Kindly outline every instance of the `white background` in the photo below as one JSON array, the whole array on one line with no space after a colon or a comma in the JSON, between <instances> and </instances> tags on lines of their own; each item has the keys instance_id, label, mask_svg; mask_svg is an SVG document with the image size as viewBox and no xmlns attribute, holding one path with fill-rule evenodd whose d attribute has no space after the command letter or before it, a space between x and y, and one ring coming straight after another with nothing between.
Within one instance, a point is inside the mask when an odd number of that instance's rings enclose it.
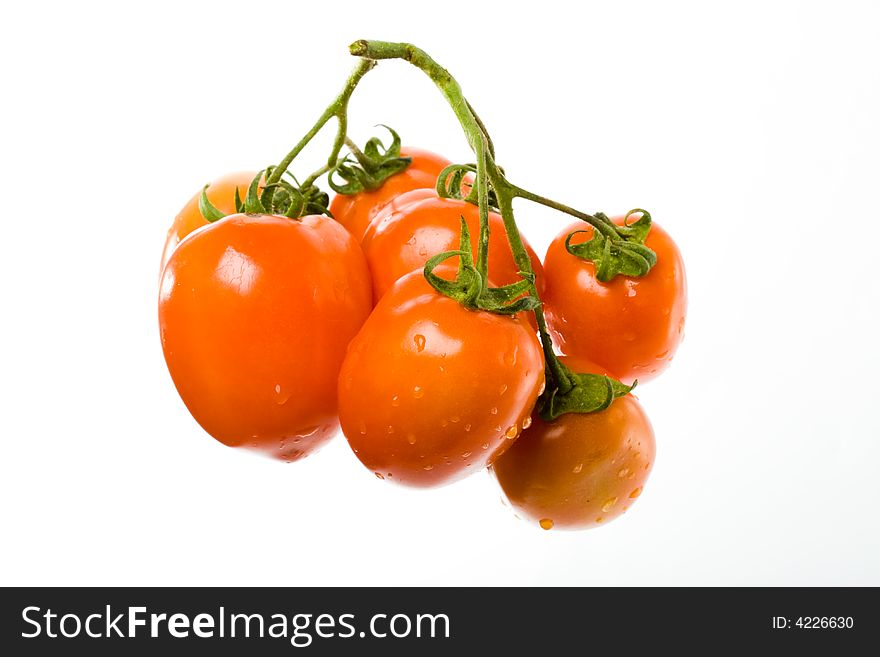
<instances>
[{"instance_id":1,"label":"white background","mask_svg":"<svg viewBox=\"0 0 880 657\"><path fill-rule=\"evenodd\" d=\"M739 585L880 584L880 415L878 411L878 202L880 131L880 14L872 3L643 3L477 3L429 5L410 2L306 3L17 3L4 7L0 162L4 191L2 234L0 584L418 585L435 584ZM671 370L638 392L656 430L659 459L643 496L626 516L600 529L579 533L543 532L514 519L485 472L453 486L427 492L402 489L378 480L358 463L341 437L318 455L291 466L225 448L200 431L177 396L163 361L156 321L157 268L166 230L182 203L207 180L226 171L263 167L279 159L320 114L354 65L346 46L357 37L413 41L453 71L494 136L500 162L516 183L592 212L646 207L678 239L691 282L687 337ZM467 162L469 153L454 118L428 80L401 62L384 62L364 80L351 105L352 136L362 143L380 122L395 126L407 141ZM519 206L520 226L540 253L567 220L545 209ZM321 160L326 136L304 157L302 172Z\"/></svg>"}]
</instances>

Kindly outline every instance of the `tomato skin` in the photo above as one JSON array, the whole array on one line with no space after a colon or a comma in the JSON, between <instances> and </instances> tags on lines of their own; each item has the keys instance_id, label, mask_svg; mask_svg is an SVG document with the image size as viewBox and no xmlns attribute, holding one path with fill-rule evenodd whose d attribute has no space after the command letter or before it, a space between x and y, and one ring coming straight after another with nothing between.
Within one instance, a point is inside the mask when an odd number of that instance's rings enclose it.
<instances>
[{"instance_id":1,"label":"tomato skin","mask_svg":"<svg viewBox=\"0 0 880 657\"><path fill-rule=\"evenodd\" d=\"M531 425L505 454L493 464L492 471L507 501L518 516L545 529L587 529L607 522L623 514L641 493L655 459L655 439L649 420L635 397L629 395L616 399L606 410L585 414L569 413L548 424L535 414ZM563 357L561 361L577 372L605 373L599 367L580 359Z\"/></svg>"},{"instance_id":2,"label":"tomato skin","mask_svg":"<svg viewBox=\"0 0 880 657\"><path fill-rule=\"evenodd\" d=\"M308 455L332 436L338 426L336 390L337 375L348 343L368 316L371 306L368 273L361 250L349 233L328 217L307 216L298 221L276 215L230 215L190 235L175 249L164 272L159 299L159 321L163 350L172 379L191 414L208 433L225 445L253 448L287 461Z\"/></svg>"},{"instance_id":3,"label":"tomato skin","mask_svg":"<svg viewBox=\"0 0 880 657\"><path fill-rule=\"evenodd\" d=\"M182 239L197 229L210 224L202 215L199 208L200 190L184 206L175 218L168 232L162 256L160 272L164 268L175 249ZM213 205L226 214L232 214L236 213L234 198L236 188L238 188L240 196L244 200L249 185L255 176L257 172L242 171L227 174L213 180L206 191L209 200Z\"/></svg>"},{"instance_id":4,"label":"tomato skin","mask_svg":"<svg viewBox=\"0 0 880 657\"><path fill-rule=\"evenodd\" d=\"M592 228L580 222L569 225L555 238L548 249L544 263L546 282L544 298L547 321L554 340L563 354L585 358L605 367L614 376L628 384L637 379L644 382L658 375L668 366L683 336L687 302L686 274L680 252L671 237L654 222L645 243L657 253L658 261L646 276L635 278L618 276L606 284L595 279L595 264L578 258L565 251L566 236L576 230L587 230L572 238L571 244L579 244L592 238ZM624 218L618 217L614 221L620 225Z\"/></svg>"},{"instance_id":5,"label":"tomato skin","mask_svg":"<svg viewBox=\"0 0 880 657\"><path fill-rule=\"evenodd\" d=\"M367 191L352 195L337 194L333 199L329 209L334 218L347 228L358 241L362 240L363 236L372 220L385 204L400 194L416 189L425 188L434 188L439 175L451 162L439 155L426 150L403 146L400 155L413 159L406 169L385 180L381 187L373 191Z\"/></svg>"},{"instance_id":6,"label":"tomato skin","mask_svg":"<svg viewBox=\"0 0 880 657\"><path fill-rule=\"evenodd\" d=\"M476 258L479 235L479 210L477 206L461 200L441 198L432 190L415 190L400 196L386 206L376 217L365 234L362 244L371 272L374 291L374 300L378 301L400 277L416 269L422 269L429 258L444 251L458 250L460 241L460 218L464 217L469 229L473 251ZM498 214L490 211L489 264L489 277L499 286L515 283L521 279L507 240L502 217ZM544 276L541 262L527 241L523 238L535 274L539 295L544 288ZM449 262L457 265L457 258L450 258Z\"/></svg>"},{"instance_id":7,"label":"tomato skin","mask_svg":"<svg viewBox=\"0 0 880 657\"><path fill-rule=\"evenodd\" d=\"M380 302L350 346L339 377L339 415L342 429L359 460L379 477L404 485L423 487L446 484L486 467L510 446L527 420L544 382L543 356L535 334L518 318L468 310L455 301L439 294L426 282L421 272L414 272L401 279Z\"/></svg>"}]
</instances>

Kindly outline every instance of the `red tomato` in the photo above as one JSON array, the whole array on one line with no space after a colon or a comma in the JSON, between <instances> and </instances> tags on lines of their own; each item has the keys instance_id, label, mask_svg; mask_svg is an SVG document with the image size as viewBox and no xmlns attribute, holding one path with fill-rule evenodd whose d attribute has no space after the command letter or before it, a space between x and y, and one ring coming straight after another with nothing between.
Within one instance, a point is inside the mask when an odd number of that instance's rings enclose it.
<instances>
[{"instance_id":1,"label":"red tomato","mask_svg":"<svg viewBox=\"0 0 880 657\"><path fill-rule=\"evenodd\" d=\"M571 238L571 244L578 244L592 238L592 228L580 222L569 226L557 236L548 249L544 263L546 286L544 297L545 312L550 330L562 353L587 359L604 367L617 378L630 384L635 379L643 382L656 376L670 363L683 335L687 302L685 269L679 250L669 235L654 222L645 243L656 252L658 261L647 275L633 278L618 276L606 284L595 279L595 265L568 253L565 247L566 236L576 230L587 230ZM623 218L619 217L614 220L621 225Z\"/></svg>"},{"instance_id":2,"label":"red tomato","mask_svg":"<svg viewBox=\"0 0 880 657\"><path fill-rule=\"evenodd\" d=\"M426 150L408 147L401 147L401 155L412 159L410 165L404 170L390 177L377 190L350 195L337 194L332 201L329 209L334 218L344 226L360 241L372 220L385 204L402 193L421 188L434 188L439 175L451 162L441 156Z\"/></svg>"},{"instance_id":3,"label":"red tomato","mask_svg":"<svg viewBox=\"0 0 880 657\"><path fill-rule=\"evenodd\" d=\"M254 448L287 461L308 455L333 435L337 427L336 379L348 344L368 315L371 307L368 271L359 246L347 231L326 216L307 216L298 221L278 216L237 214L226 217L186 238L173 253L163 274L159 303L160 332L167 365L179 393L192 415L210 435L226 445Z\"/></svg>"},{"instance_id":4,"label":"red tomato","mask_svg":"<svg viewBox=\"0 0 880 657\"><path fill-rule=\"evenodd\" d=\"M429 258L441 252L458 249L460 238L460 218L465 217L471 236L472 247L476 256L479 233L479 208L471 203L453 199L441 198L432 190L415 190L402 195L387 205L371 224L364 237L362 244L372 275L375 301L379 300L400 277L414 270L423 268ZM489 276L499 286L517 282L521 278L509 246L501 216L490 211ZM543 270L539 259L524 239L536 278L539 292L543 289ZM457 264L457 258L451 258L448 262Z\"/></svg>"},{"instance_id":5,"label":"red tomato","mask_svg":"<svg viewBox=\"0 0 880 657\"><path fill-rule=\"evenodd\" d=\"M227 174L212 181L206 191L207 196L211 203L221 211L227 214L234 214L236 210L234 199L236 187L242 199L246 196L247 188L257 173L244 171ZM199 209L200 191L192 197L177 215L168 233L162 256L161 267L163 270L174 250L183 238L197 229L210 223L202 215Z\"/></svg>"},{"instance_id":6,"label":"red tomato","mask_svg":"<svg viewBox=\"0 0 880 657\"><path fill-rule=\"evenodd\" d=\"M546 423L535 413L531 425L505 454L494 463L492 470L508 502L519 516L546 529L585 529L610 521L625 512L641 494L655 458L655 440L649 420L634 396L628 395L617 399L605 410L588 414L570 413L561 416L551 423ZM606 373L593 364L579 359L562 357L562 361L577 372Z\"/></svg>"},{"instance_id":7,"label":"red tomato","mask_svg":"<svg viewBox=\"0 0 880 657\"><path fill-rule=\"evenodd\" d=\"M419 270L401 279L380 302L349 347L339 378L339 415L342 429L359 460L380 478L412 486L433 486L448 483L487 466L510 446L528 420L544 381L543 356L534 332L518 318L470 310L433 290Z\"/></svg>"}]
</instances>

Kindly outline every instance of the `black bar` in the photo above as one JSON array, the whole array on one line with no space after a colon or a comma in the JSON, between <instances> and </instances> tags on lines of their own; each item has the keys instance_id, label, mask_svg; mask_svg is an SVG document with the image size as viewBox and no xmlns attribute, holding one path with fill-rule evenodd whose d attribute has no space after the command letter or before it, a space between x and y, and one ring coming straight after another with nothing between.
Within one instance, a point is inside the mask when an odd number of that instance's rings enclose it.
<instances>
[{"instance_id":1,"label":"black bar","mask_svg":"<svg viewBox=\"0 0 880 657\"><path fill-rule=\"evenodd\" d=\"M456 651L482 648L514 654L552 654L554 650L598 652L602 646L619 645L618 655L645 644L662 649L732 650L779 649L843 650L877 644L880 610L875 588L516 588L504 589L428 588L5 588L0 593L0 646L4 655L67 654L74 648L90 655L118 655L143 650L162 655L221 654L282 655L301 650L317 655L361 654L365 649L388 655L448 655ZM229 635L232 614L262 615L264 638L258 638L260 618L249 619L250 638L243 636L245 620L235 620L236 637ZM133 617L146 623L135 627L135 638L117 636L128 633L129 607L145 607ZM177 618L176 633L189 632L186 638L172 637L166 620L173 614L186 614L186 621ZM193 622L200 613L210 615L199 620L201 634L214 633L211 638L196 637ZM76 614L65 619L64 631L72 635L80 625L78 637L61 637L60 619L66 614ZM166 614L156 622L157 638L151 637L151 614ZM86 637L85 621L94 614L87 628L94 634L111 634L110 638ZM287 638L267 636L273 626L277 635L284 628ZM291 644L297 622L297 647ZM219 638L222 617L224 638ZM107 627L107 606L111 623Z\"/></svg>"}]
</instances>

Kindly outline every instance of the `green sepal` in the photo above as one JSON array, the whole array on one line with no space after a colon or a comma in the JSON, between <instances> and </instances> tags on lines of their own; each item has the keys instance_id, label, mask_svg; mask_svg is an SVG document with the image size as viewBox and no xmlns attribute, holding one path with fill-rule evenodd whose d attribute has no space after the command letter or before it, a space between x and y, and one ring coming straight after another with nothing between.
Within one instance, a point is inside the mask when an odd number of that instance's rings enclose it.
<instances>
[{"instance_id":1,"label":"green sepal","mask_svg":"<svg viewBox=\"0 0 880 657\"><path fill-rule=\"evenodd\" d=\"M389 127L381 124L392 135L392 143L386 148L377 136L369 139L361 152L343 158L328 175L327 182L337 194L350 195L365 191L372 191L381 187L388 178L406 169L411 163L411 158L400 156L401 141L398 133ZM334 177L342 178L343 182L337 182Z\"/></svg>"},{"instance_id":2,"label":"green sepal","mask_svg":"<svg viewBox=\"0 0 880 657\"><path fill-rule=\"evenodd\" d=\"M628 386L608 376L589 373L574 373L566 368L566 374L573 385L567 392L561 393L557 387L549 387L539 401L541 407L540 414L545 421L550 422L562 415L568 413L588 413L602 411L609 407L615 399L629 394L636 385Z\"/></svg>"},{"instance_id":3,"label":"green sepal","mask_svg":"<svg viewBox=\"0 0 880 657\"><path fill-rule=\"evenodd\" d=\"M226 215L213 205L208 198L206 192L210 184L206 184L202 190L199 199L199 208L200 212L207 222L214 222L222 218Z\"/></svg>"},{"instance_id":4,"label":"green sepal","mask_svg":"<svg viewBox=\"0 0 880 657\"><path fill-rule=\"evenodd\" d=\"M234 196L234 200L237 213L244 213L244 203L240 195L238 186L236 186Z\"/></svg>"},{"instance_id":5,"label":"green sepal","mask_svg":"<svg viewBox=\"0 0 880 657\"><path fill-rule=\"evenodd\" d=\"M467 164L452 164L443 169L438 177L435 188L440 198L449 198L465 201L475 205L479 205L476 180L468 181L468 192L464 193L464 183L468 175L476 175L477 169L475 164L469 163ZM497 197L494 190L490 186L487 193L489 210L498 211Z\"/></svg>"},{"instance_id":6,"label":"green sepal","mask_svg":"<svg viewBox=\"0 0 880 657\"><path fill-rule=\"evenodd\" d=\"M244 204L244 211L248 214L266 214L267 211L260 198L259 188L262 177L265 171L259 171L249 185Z\"/></svg>"},{"instance_id":7,"label":"green sepal","mask_svg":"<svg viewBox=\"0 0 880 657\"><path fill-rule=\"evenodd\" d=\"M618 226L602 213L596 213L595 218L612 227L618 235L616 239L610 238L601 231L594 229L592 238L586 242L575 245L571 244L572 236L588 231L575 231L568 235L565 242L566 250L576 257L594 262L596 266L596 277L599 281L608 282L618 275L637 277L646 275L656 263L656 253L643 244L651 228L651 216L646 210L635 209L627 213L623 226ZM627 221L635 213L640 213L641 217L630 225Z\"/></svg>"},{"instance_id":8,"label":"green sepal","mask_svg":"<svg viewBox=\"0 0 880 657\"><path fill-rule=\"evenodd\" d=\"M469 309L489 311L496 314L511 315L521 312L534 310L542 303L536 298L529 294L533 280L527 276L518 282L501 287L484 287L482 277L474 263L469 231L466 220L460 216L461 228L459 249L440 253L430 258L424 268L424 275L429 284L441 294L457 301ZM459 257L459 265L456 278L451 281L434 274L433 270L443 262L452 257Z\"/></svg>"}]
</instances>

